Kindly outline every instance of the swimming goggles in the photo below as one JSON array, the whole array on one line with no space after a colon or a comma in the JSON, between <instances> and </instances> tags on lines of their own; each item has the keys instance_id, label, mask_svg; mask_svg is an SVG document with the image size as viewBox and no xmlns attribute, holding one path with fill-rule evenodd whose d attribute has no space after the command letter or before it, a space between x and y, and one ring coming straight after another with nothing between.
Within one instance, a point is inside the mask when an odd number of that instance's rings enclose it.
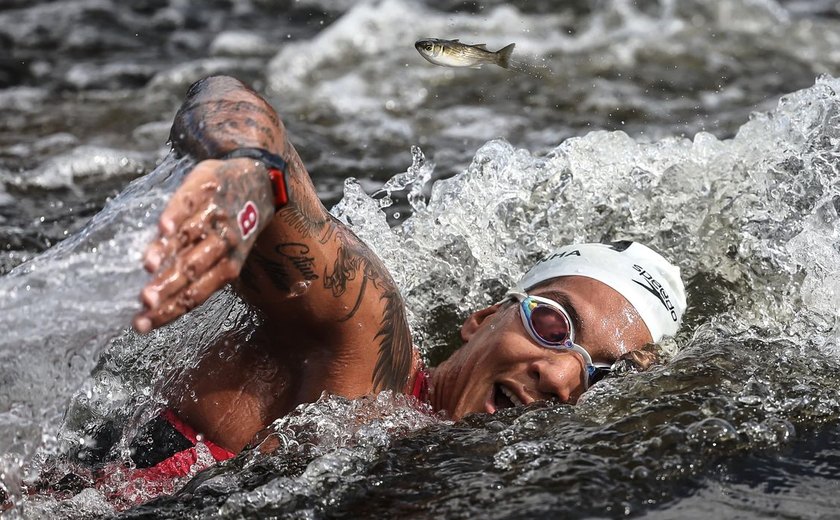
<instances>
[{"instance_id":1,"label":"swimming goggles","mask_svg":"<svg viewBox=\"0 0 840 520\"><path fill-rule=\"evenodd\" d=\"M556 301L542 297L529 295L523 292L510 291L505 297L505 301L510 298L514 299L519 303L520 317L525 328L529 333L533 340L543 347L554 350L570 350L576 352L583 358L587 375L586 380L587 388L601 379L611 371L611 365L607 363L595 363L586 349L574 342L574 328L569 313Z\"/></svg>"}]
</instances>

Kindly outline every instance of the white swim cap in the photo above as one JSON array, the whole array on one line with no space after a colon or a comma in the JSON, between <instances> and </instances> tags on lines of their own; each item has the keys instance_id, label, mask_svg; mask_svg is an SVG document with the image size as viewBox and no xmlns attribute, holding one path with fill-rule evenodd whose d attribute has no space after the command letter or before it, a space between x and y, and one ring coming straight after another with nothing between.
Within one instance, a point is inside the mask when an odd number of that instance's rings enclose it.
<instances>
[{"instance_id":1,"label":"white swim cap","mask_svg":"<svg viewBox=\"0 0 840 520\"><path fill-rule=\"evenodd\" d=\"M549 279L564 276L581 276L598 280L614 289L627 299L640 315L655 342L667 335L675 335L686 307L686 295L679 268L648 247L635 242L625 241L608 244L591 243L571 245L560 248L537 264L522 277L515 289L524 292Z\"/></svg>"}]
</instances>

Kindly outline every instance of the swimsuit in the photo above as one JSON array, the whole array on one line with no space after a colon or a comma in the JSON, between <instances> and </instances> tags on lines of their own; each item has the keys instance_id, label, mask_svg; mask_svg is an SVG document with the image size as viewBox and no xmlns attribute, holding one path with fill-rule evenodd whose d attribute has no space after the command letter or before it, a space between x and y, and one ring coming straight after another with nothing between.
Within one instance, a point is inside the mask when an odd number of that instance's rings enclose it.
<instances>
[{"instance_id":1,"label":"swimsuit","mask_svg":"<svg viewBox=\"0 0 840 520\"><path fill-rule=\"evenodd\" d=\"M143 503L156 496L175 492L185 477L189 477L214 464L233 458L236 454L204 438L171 410L166 410L142 427L129 445L133 464L129 466L122 461L113 459L112 448L122 433L111 421L88 433L93 441L69 456L81 465L77 469L59 478L61 469L57 465L54 472L47 471L29 487L29 493L44 493L68 498L87 488L96 488L107 497L118 511ZM429 406L429 372L420 365L410 386L405 388L404 394L414 396L424 413L431 413ZM2 512L3 496L0 492L0 512Z\"/></svg>"},{"instance_id":2,"label":"swimsuit","mask_svg":"<svg viewBox=\"0 0 840 520\"><path fill-rule=\"evenodd\" d=\"M187 476L200 455L196 446L199 441L199 434L189 425L182 420L171 410L167 410L147 424L131 444L132 453L131 457L136 468L132 473L132 479L136 476L156 480ZM422 367L417 370L411 394L421 403L428 403L429 393L429 373ZM217 463L235 457L234 453L206 439L201 440Z\"/></svg>"},{"instance_id":3,"label":"swimsuit","mask_svg":"<svg viewBox=\"0 0 840 520\"><path fill-rule=\"evenodd\" d=\"M95 481L91 484L105 494L118 511L143 503L156 496L175 492L180 484L177 479L190 476L214 464L234 457L234 453L208 440L204 440L195 430L183 421L171 410L167 410L145 425L131 444L131 457L136 467L130 468L121 463L107 463L98 469Z\"/></svg>"},{"instance_id":4,"label":"swimsuit","mask_svg":"<svg viewBox=\"0 0 840 520\"><path fill-rule=\"evenodd\" d=\"M158 494L174 492L177 483L175 479L191 475L217 462L221 462L234 457L234 453L202 437L196 430L179 418L173 410L165 410L141 429L130 445L134 468L129 468L120 463L116 465L107 465L101 468L95 485L110 497L127 505L139 504ZM421 404L429 404L429 373L422 365L416 373L410 394Z\"/></svg>"},{"instance_id":5,"label":"swimsuit","mask_svg":"<svg viewBox=\"0 0 840 520\"><path fill-rule=\"evenodd\" d=\"M159 416L148 423L132 444L132 458L137 468L131 475L133 476L157 479L187 476L199 457L198 441L202 442L217 463L234 457L234 453L206 439L202 439L194 429L183 421L171 410L166 410Z\"/></svg>"}]
</instances>

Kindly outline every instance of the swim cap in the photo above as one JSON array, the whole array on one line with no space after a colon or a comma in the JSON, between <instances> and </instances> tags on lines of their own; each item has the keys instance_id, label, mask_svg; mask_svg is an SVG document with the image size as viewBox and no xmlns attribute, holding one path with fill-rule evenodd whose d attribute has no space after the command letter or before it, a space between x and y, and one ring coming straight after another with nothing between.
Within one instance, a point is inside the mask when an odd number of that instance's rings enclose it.
<instances>
[{"instance_id":1,"label":"swim cap","mask_svg":"<svg viewBox=\"0 0 840 520\"><path fill-rule=\"evenodd\" d=\"M675 335L686 307L686 295L679 268L648 247L636 242L624 241L608 244L592 243L571 245L560 248L530 269L517 284L515 289L524 292L549 279L564 276L582 276L598 280L614 289L627 299L639 314L646 325L654 341L659 341L664 335Z\"/></svg>"}]
</instances>

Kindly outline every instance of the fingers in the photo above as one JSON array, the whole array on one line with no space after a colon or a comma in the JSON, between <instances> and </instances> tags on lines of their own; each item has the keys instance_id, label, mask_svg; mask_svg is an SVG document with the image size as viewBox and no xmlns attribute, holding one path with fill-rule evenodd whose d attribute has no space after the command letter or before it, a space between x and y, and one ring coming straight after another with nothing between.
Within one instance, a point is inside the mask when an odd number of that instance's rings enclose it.
<instances>
[{"instance_id":1,"label":"fingers","mask_svg":"<svg viewBox=\"0 0 840 520\"><path fill-rule=\"evenodd\" d=\"M179 252L192 247L198 242L207 238L208 234L213 231L219 221L225 218L226 214L211 203L205 209L185 220L181 225L177 233L159 238L150 244L144 255L144 268L150 272L156 272L167 259L174 259Z\"/></svg>"},{"instance_id":2,"label":"fingers","mask_svg":"<svg viewBox=\"0 0 840 520\"><path fill-rule=\"evenodd\" d=\"M153 309L190 284L201 278L222 258L226 256L232 246L222 234L215 234L209 236L177 258L173 265L167 268L156 276L141 292L141 300L148 308Z\"/></svg>"},{"instance_id":3,"label":"fingers","mask_svg":"<svg viewBox=\"0 0 840 520\"><path fill-rule=\"evenodd\" d=\"M192 216L209 200L218 189L219 185L213 173L220 163L219 161L208 160L200 163L192 170L183 183L173 196L162 213L159 220L159 230L162 237L170 237L176 233L184 222Z\"/></svg>"},{"instance_id":4,"label":"fingers","mask_svg":"<svg viewBox=\"0 0 840 520\"><path fill-rule=\"evenodd\" d=\"M230 259L224 258L196 280L191 283L182 285L180 290L170 293L168 298L160 305L149 309L134 318L133 326L139 332L144 333L170 322L206 301L214 292L237 276L240 268L238 262ZM183 276L180 281L187 280Z\"/></svg>"},{"instance_id":5,"label":"fingers","mask_svg":"<svg viewBox=\"0 0 840 520\"><path fill-rule=\"evenodd\" d=\"M232 165L232 161L207 160L200 163L192 170L170 200L159 219L159 237L151 243L144 254L143 263L145 269L154 274L152 281L141 291L141 299L146 309L135 317L135 326L138 331L147 331L170 321L202 302L213 292L238 275L239 266L256 239L261 223L265 223L261 216L270 214L270 202L260 190L265 179L247 175L247 169L242 164ZM254 162L242 160L252 168Z\"/></svg>"}]
</instances>

